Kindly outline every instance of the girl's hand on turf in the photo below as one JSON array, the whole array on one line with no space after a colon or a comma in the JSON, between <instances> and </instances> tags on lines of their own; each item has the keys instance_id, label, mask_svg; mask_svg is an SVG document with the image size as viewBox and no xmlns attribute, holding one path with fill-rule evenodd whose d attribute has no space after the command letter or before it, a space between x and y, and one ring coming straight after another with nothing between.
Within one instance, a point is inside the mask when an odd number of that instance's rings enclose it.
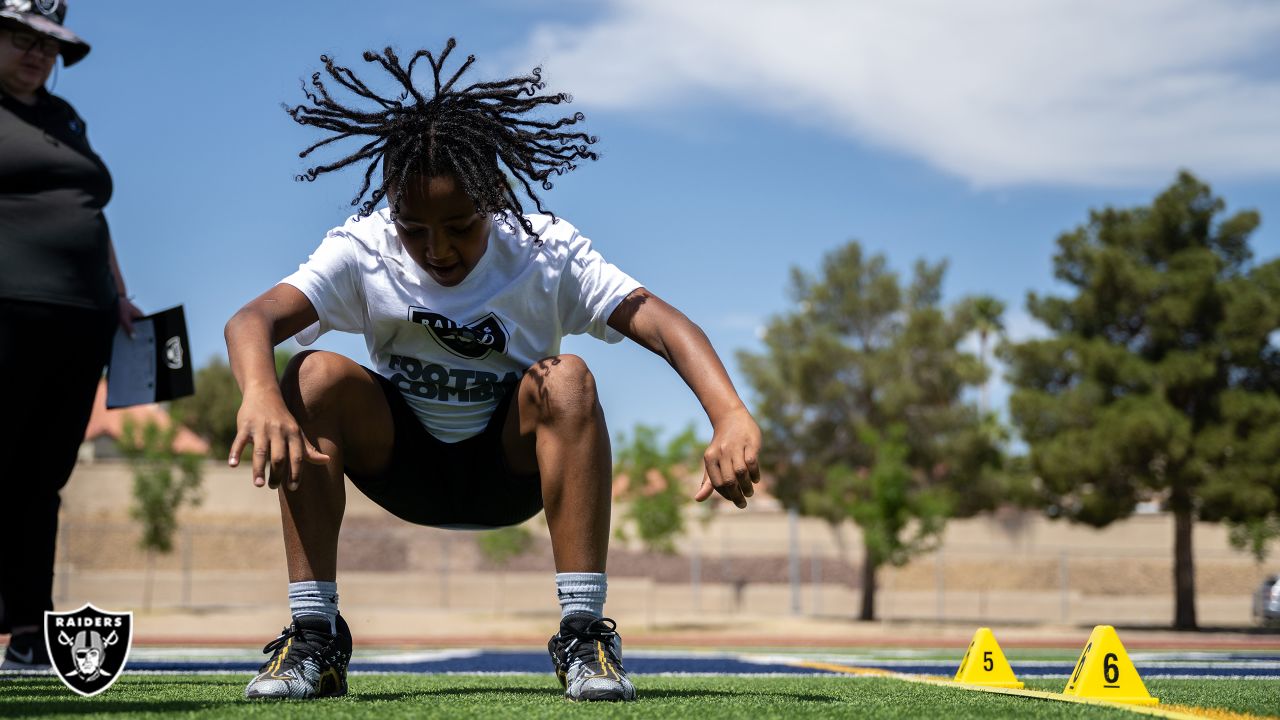
<instances>
[{"instance_id":1,"label":"girl's hand on turf","mask_svg":"<svg viewBox=\"0 0 1280 720\"><path fill-rule=\"evenodd\" d=\"M288 477L287 489L295 491L298 487L304 461L321 466L330 460L329 456L319 451L304 434L295 419L276 393L275 397L254 397L246 395L237 414L237 434L231 447L228 465L237 468L241 454L247 445L253 444L253 482L258 488L268 484L265 471L269 462L271 470L269 488L278 488L282 478Z\"/></svg>"},{"instance_id":2,"label":"girl's hand on turf","mask_svg":"<svg viewBox=\"0 0 1280 720\"><path fill-rule=\"evenodd\" d=\"M741 508L746 508L748 497L754 496L754 485L760 481L758 458L761 442L761 430L744 406L713 421L713 439L704 454L704 476L702 484L694 497L696 501L704 501L715 491Z\"/></svg>"}]
</instances>

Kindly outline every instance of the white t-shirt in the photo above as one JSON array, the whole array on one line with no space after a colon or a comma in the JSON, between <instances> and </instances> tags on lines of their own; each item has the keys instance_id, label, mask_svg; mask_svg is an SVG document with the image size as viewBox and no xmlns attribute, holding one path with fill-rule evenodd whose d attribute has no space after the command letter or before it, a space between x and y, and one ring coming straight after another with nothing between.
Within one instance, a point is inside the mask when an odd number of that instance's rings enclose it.
<instances>
[{"instance_id":1,"label":"white t-shirt","mask_svg":"<svg viewBox=\"0 0 1280 720\"><path fill-rule=\"evenodd\" d=\"M514 389L525 371L542 358L557 354L564 335L587 333L613 344L624 337L606 324L613 310L641 284L602 258L572 224L561 219L553 224L547 215L526 215L542 241L539 246L511 217L494 219L486 251L468 275L456 287L443 287L422 270L403 249L386 208L365 218L350 217L342 227L332 229L306 263L282 281L297 288L310 300L320 319L295 337L304 346L331 330L363 334L374 369L395 384L426 429L444 442L457 442L482 432L503 394Z\"/></svg>"}]
</instances>

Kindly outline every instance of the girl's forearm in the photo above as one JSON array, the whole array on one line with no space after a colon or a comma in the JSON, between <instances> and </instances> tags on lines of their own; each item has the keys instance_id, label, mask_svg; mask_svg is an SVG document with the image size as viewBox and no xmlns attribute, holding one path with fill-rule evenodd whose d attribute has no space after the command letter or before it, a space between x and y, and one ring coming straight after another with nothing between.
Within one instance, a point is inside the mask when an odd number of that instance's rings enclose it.
<instances>
[{"instance_id":1,"label":"girl's forearm","mask_svg":"<svg viewBox=\"0 0 1280 720\"><path fill-rule=\"evenodd\" d=\"M279 393L276 374L271 320L262 314L246 306L229 320L224 330L231 368L244 396L264 391Z\"/></svg>"},{"instance_id":2,"label":"girl's forearm","mask_svg":"<svg viewBox=\"0 0 1280 720\"><path fill-rule=\"evenodd\" d=\"M678 321L668 324L662 333L660 354L664 356L697 397L713 425L726 413L746 409L732 383L724 366L705 333L700 327L680 314Z\"/></svg>"}]
</instances>

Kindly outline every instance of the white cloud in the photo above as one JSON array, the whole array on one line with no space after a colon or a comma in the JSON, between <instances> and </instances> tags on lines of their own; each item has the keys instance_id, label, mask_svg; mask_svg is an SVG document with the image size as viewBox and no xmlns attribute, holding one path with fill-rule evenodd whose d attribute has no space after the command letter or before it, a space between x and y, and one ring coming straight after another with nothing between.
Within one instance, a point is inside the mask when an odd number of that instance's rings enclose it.
<instances>
[{"instance_id":1,"label":"white cloud","mask_svg":"<svg viewBox=\"0 0 1280 720\"><path fill-rule=\"evenodd\" d=\"M1051 330L1038 319L1029 314L1025 309L1015 308L1006 312L1003 319L1005 327L1004 333L1006 340L1017 343L1032 340L1046 339L1053 336Z\"/></svg>"},{"instance_id":2,"label":"white cloud","mask_svg":"<svg viewBox=\"0 0 1280 720\"><path fill-rule=\"evenodd\" d=\"M543 25L535 28L519 62L543 63L556 88L570 90L585 106L648 112L710 97L804 121L868 144L896 149L982 187L1041 182L1115 185L1163 182L1181 166L1215 179L1280 174L1280 56L1272 45L1280 34L1280 3L1234 0L1211 3L1188 0L1042 0L1038 2L919 0L864 2L852 0L613 0L612 9L585 26Z\"/></svg>"}]
</instances>

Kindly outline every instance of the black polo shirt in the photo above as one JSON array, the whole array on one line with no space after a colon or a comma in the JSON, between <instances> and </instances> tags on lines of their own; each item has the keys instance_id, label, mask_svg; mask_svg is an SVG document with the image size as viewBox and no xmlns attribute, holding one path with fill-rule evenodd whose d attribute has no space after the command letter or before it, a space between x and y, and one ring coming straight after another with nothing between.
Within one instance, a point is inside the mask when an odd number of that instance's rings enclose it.
<instances>
[{"instance_id":1,"label":"black polo shirt","mask_svg":"<svg viewBox=\"0 0 1280 720\"><path fill-rule=\"evenodd\" d=\"M112 180L106 167L89 145L83 121L68 102L41 90L36 105L28 106L0 91L0 298L97 309L114 305L118 296L110 265L110 233L102 211L112 194Z\"/></svg>"}]
</instances>

